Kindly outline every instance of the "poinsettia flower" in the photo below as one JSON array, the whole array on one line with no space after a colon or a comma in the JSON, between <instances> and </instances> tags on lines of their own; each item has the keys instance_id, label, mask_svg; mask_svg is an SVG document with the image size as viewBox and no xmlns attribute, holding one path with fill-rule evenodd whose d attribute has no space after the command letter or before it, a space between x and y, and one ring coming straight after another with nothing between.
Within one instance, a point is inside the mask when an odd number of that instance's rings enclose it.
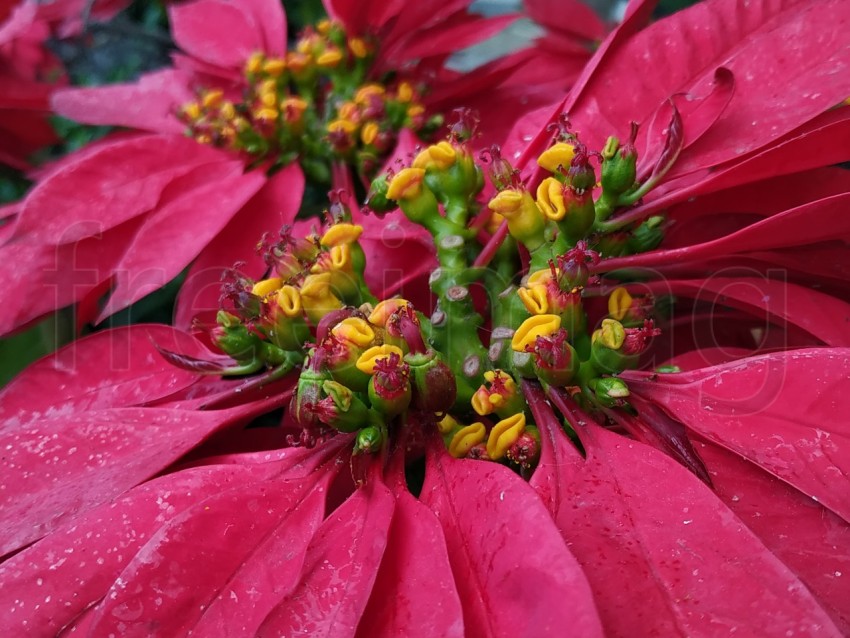
<instances>
[{"instance_id":1,"label":"poinsettia flower","mask_svg":"<svg viewBox=\"0 0 850 638\"><path fill-rule=\"evenodd\" d=\"M49 101L53 90L65 82L64 71L60 63L45 46L47 38L57 36L62 37L79 32L86 3L81 0L62 0L46 3L29 0L7 0L0 5L0 105L0 163L22 170L30 168L29 159L34 152L59 140L46 118L52 113ZM89 15L96 19L107 19L126 6L127 0L98 0L89 6Z\"/></svg>"},{"instance_id":2,"label":"poinsettia flower","mask_svg":"<svg viewBox=\"0 0 850 638\"><path fill-rule=\"evenodd\" d=\"M35 151L56 141L56 136L46 119L49 112L49 97L53 87L48 82L52 74L54 80L61 80L61 67L43 46L50 29L46 23L37 19L37 4L33 2L7 2L0 7L0 95L2 95L0 125L0 162L18 169L28 168L28 158Z\"/></svg>"},{"instance_id":3,"label":"poinsettia flower","mask_svg":"<svg viewBox=\"0 0 850 638\"><path fill-rule=\"evenodd\" d=\"M568 131L559 144L527 153L551 176L531 191L505 159L491 153L488 166L496 193L480 216L481 169L468 145L454 138L424 150L372 195L397 202L406 218L433 237L440 268L429 278L438 305L424 316L398 297L345 307L342 298L364 299L365 264L348 264L363 234L344 214L314 242L286 234L275 250L274 277L238 280L230 288L233 312L223 312L208 336L222 354L171 328L135 327L82 341L27 370L2 396L10 407L3 431L17 457L0 482L19 488L32 508L2 519L11 557L0 565L0 609L6 625L21 631L172 635L196 632L274 635L308 632L317 635L541 635L572 629L579 635L843 635L850 627L845 551L850 529L845 439L849 353L839 326L847 305L837 296L803 287L828 265L797 263L783 285L754 268L747 281L697 270L702 259L740 269L755 262L792 264L794 251L825 241L844 206L843 180L829 170L808 171L807 188L784 205L777 183L743 180L669 214L693 228L701 209L742 216L669 234L670 246L654 252L662 222L605 227L642 206L627 199L646 183L663 189L696 129L706 140L732 106L728 73L711 71L712 90L688 109L675 100L660 106L659 135L588 147L582 140L609 134ZM627 266L664 268L674 295L699 302L724 297L730 330L746 316L770 319L790 341L734 350L742 359L713 365L673 344L673 364L696 370L629 371L654 345L677 337L655 302L660 283L627 280ZM639 3L602 47L581 87L590 87L631 42L727 6L714 1L634 34L629 28L648 4ZM137 344L117 374L101 365L109 338ZM239 426L293 397L279 427ZM753 158L808 144L767 137ZM781 10L769 24L778 33L806 26ZM215 373L245 372L247 362L266 372L243 381L220 380ZM696 304L682 325L711 338ZM603 150L601 186L590 162L591 150ZM490 292L489 306L474 303L473 282ZM485 227L497 241L482 247L474 234ZM607 309L597 310L589 293L606 294ZM287 340L307 328L312 344ZM55 396L41 392L45 379L60 389ZM493 227L501 214L510 237ZM164 358L154 358L149 332ZM757 197L771 183L779 192Z\"/></svg>"},{"instance_id":4,"label":"poinsettia flower","mask_svg":"<svg viewBox=\"0 0 850 638\"><path fill-rule=\"evenodd\" d=\"M321 154L337 153L360 168L375 166L395 138L399 124L417 129L430 124L417 95L422 85L440 81L434 76L452 52L504 27L513 16L489 20L468 13L466 2L411 8L400 5L363 11L331 6L342 22L304 35L299 51L286 52L286 25L282 7L274 0L228 3L203 0L169 7L173 34L181 52L174 55L174 67L146 75L133 84L61 91L53 102L58 113L85 123L123 126L138 132L66 158L62 167L44 177L16 211L13 234L4 247L7 280L24 282L28 292L13 297L18 303L5 314L0 332L7 332L56 308L77 302L84 308L94 308L105 292L112 291L104 307L83 319L99 321L167 283L192 263L177 303L177 325L188 326L194 316L217 307L219 272L240 260L254 277L261 274L262 264L253 249L257 237L294 219L304 190L303 165L309 180L329 188L333 172ZM329 130L304 134L298 127L314 121L301 115L314 84L298 74L334 73L334 65L350 64L372 88L358 109L373 109L373 115L349 113L327 123ZM305 95L293 94L270 109L261 105L282 88L266 86L288 67ZM264 137L284 111L287 123L277 132L298 141L329 135L330 141L293 146ZM388 68L400 72L398 83L385 89L375 83ZM72 253L78 268L53 268L51 264L66 261ZM240 92L247 88L257 103L239 103ZM250 123L234 108L253 109ZM183 137L187 123L197 141ZM347 51L332 42L347 38ZM103 194L103 200L90 200L95 191ZM113 171L117 165L124 167L124 177ZM290 163L297 152L305 161Z\"/></svg>"}]
</instances>

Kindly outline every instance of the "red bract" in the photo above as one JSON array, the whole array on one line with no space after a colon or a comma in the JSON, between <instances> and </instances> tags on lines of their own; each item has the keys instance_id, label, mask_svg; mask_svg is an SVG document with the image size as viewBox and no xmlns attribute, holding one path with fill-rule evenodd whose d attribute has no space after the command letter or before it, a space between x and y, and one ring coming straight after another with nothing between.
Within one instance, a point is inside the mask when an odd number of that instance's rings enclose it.
<instances>
[{"instance_id":1,"label":"red bract","mask_svg":"<svg viewBox=\"0 0 850 638\"><path fill-rule=\"evenodd\" d=\"M556 423L545 426L546 454L532 481L550 506L555 522L590 579L607 635L707 635L750 627L767 635L781 635L790 628L804 635L840 635L805 585L697 478L666 456L640 444L605 431L578 410L569 416L581 438L584 458L567 440Z\"/></svg>"},{"instance_id":2,"label":"red bract","mask_svg":"<svg viewBox=\"0 0 850 638\"><path fill-rule=\"evenodd\" d=\"M59 62L45 47L45 41L52 36L64 37L79 32L81 27L81 17L87 5L83 0L57 0L47 3L30 0L4 0L0 5L0 163L19 169L29 169L29 159L34 152L59 140L46 118L51 114L49 99L56 86L65 83L64 72ZM107 19L126 6L127 0L99 0L89 4L90 16L95 19Z\"/></svg>"},{"instance_id":3,"label":"red bract","mask_svg":"<svg viewBox=\"0 0 850 638\"><path fill-rule=\"evenodd\" d=\"M1 437L8 452L2 491L4 522L2 553L8 553L43 535L73 514L103 503L158 473L222 428L241 422L287 401L277 394L229 409L200 411L198 407L231 390L214 386L207 392L197 387L200 377L173 367L159 356L154 345L208 358L213 355L189 335L164 326L138 326L99 333L69 346L33 366L3 390ZM30 468L37 465L54 469L34 474ZM45 395L45 386L53 390ZM193 398L192 390L201 398Z\"/></svg>"},{"instance_id":4,"label":"red bract","mask_svg":"<svg viewBox=\"0 0 850 638\"><path fill-rule=\"evenodd\" d=\"M0 323L0 333L8 332L58 307L78 302L87 310L109 289L113 293L98 314L81 318L99 321L165 284L194 262L177 304L177 324L187 327L194 316L214 308L220 270L242 260L246 273L259 277L263 269L252 248L262 232L292 221L300 205L305 179L296 163L276 172L249 169L271 167L247 155L207 146L182 137L185 125L179 110L193 99L197 90L219 88L229 95L237 95L245 84L242 73L250 57L259 52L270 58L286 54L285 14L276 0L255 0L237 3L206 0L171 7L173 35L182 52L175 55L175 68L148 74L133 84L61 91L53 101L60 114L87 123L123 126L145 132L98 145L97 151L72 154L42 180L18 210L10 238L3 248L6 279L26 282L30 290L14 296L16 304ZM513 17L482 19L467 12L467 0L435 8L426 3L415 9L400 4L368 10L350 5L330 8L350 34L381 43L372 69L375 81L389 68L410 74L410 81L449 86L441 71L450 54L504 27ZM449 108L458 95L442 94L439 108ZM72 259L73 267L50 267L53 261L65 263ZM462 78L456 75L454 85L460 87Z\"/></svg>"},{"instance_id":5,"label":"red bract","mask_svg":"<svg viewBox=\"0 0 850 638\"><path fill-rule=\"evenodd\" d=\"M0 97L0 163L19 169L28 168L28 157L35 151L56 141L56 137L46 118L49 112L49 98L52 88L46 81L51 72L56 80L62 75L58 64L42 45L49 32L47 23L37 20L37 2L5 2L0 7Z\"/></svg>"}]
</instances>

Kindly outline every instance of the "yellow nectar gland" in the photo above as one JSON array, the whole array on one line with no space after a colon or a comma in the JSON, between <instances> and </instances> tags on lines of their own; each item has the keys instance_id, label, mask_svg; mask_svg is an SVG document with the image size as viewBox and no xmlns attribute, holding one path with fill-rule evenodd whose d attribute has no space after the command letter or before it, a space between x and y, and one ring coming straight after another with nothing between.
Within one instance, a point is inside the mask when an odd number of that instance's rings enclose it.
<instances>
[{"instance_id":1,"label":"yellow nectar gland","mask_svg":"<svg viewBox=\"0 0 850 638\"><path fill-rule=\"evenodd\" d=\"M319 55L316 61L317 65L322 68L328 69L337 67L343 61L343 55L341 51L335 47L333 48L329 48Z\"/></svg>"},{"instance_id":2,"label":"yellow nectar gland","mask_svg":"<svg viewBox=\"0 0 850 638\"><path fill-rule=\"evenodd\" d=\"M437 422L437 426L439 431L441 435L446 435L456 429L460 427L460 425L456 419L447 413L441 420Z\"/></svg>"},{"instance_id":3,"label":"yellow nectar gland","mask_svg":"<svg viewBox=\"0 0 850 638\"><path fill-rule=\"evenodd\" d=\"M624 287L618 287L610 294L608 301L608 314L614 319L621 321L627 314L633 303L633 298Z\"/></svg>"},{"instance_id":4,"label":"yellow nectar gland","mask_svg":"<svg viewBox=\"0 0 850 638\"><path fill-rule=\"evenodd\" d=\"M265 300L267 298L278 291L283 284L282 279L277 277L256 282L253 286L251 292L256 296Z\"/></svg>"},{"instance_id":5,"label":"yellow nectar gland","mask_svg":"<svg viewBox=\"0 0 850 638\"><path fill-rule=\"evenodd\" d=\"M388 359L393 352L400 358L404 357L403 351L397 346L386 344L373 346L364 351L355 364L358 370L370 375L374 374L374 368L377 361L383 359Z\"/></svg>"},{"instance_id":6,"label":"yellow nectar gland","mask_svg":"<svg viewBox=\"0 0 850 638\"><path fill-rule=\"evenodd\" d=\"M223 91L219 89L212 90L209 90L202 93L201 102L204 108L208 109L217 107L223 99Z\"/></svg>"},{"instance_id":7,"label":"yellow nectar gland","mask_svg":"<svg viewBox=\"0 0 850 638\"><path fill-rule=\"evenodd\" d=\"M192 121L200 119L201 115L201 108L199 102L191 102L184 105L181 110L184 117L187 119Z\"/></svg>"},{"instance_id":8,"label":"yellow nectar gland","mask_svg":"<svg viewBox=\"0 0 850 638\"><path fill-rule=\"evenodd\" d=\"M518 289L518 294L528 312L533 315L544 315L549 313L550 307L547 286L538 284L527 288L523 287Z\"/></svg>"},{"instance_id":9,"label":"yellow nectar gland","mask_svg":"<svg viewBox=\"0 0 850 638\"><path fill-rule=\"evenodd\" d=\"M413 86L408 81L404 81L399 84L396 92L398 101L403 103L407 103L413 101L415 97L415 92Z\"/></svg>"},{"instance_id":10,"label":"yellow nectar gland","mask_svg":"<svg viewBox=\"0 0 850 638\"><path fill-rule=\"evenodd\" d=\"M404 168L395 175L390 182L388 188L386 195L387 199L397 200L412 199L419 195L422 189L421 185L425 174L425 170L420 168Z\"/></svg>"},{"instance_id":11,"label":"yellow nectar gland","mask_svg":"<svg viewBox=\"0 0 850 638\"><path fill-rule=\"evenodd\" d=\"M476 413L482 416L485 416L498 410L501 406L505 405L506 401L516 394L516 384L513 378L508 374L501 370L495 370L484 372L485 381L491 384L498 381L497 391L493 391L491 386L489 389L486 385L481 385L474 394L471 400L471 404Z\"/></svg>"},{"instance_id":12,"label":"yellow nectar gland","mask_svg":"<svg viewBox=\"0 0 850 638\"><path fill-rule=\"evenodd\" d=\"M280 77L286 69L286 62L284 58L271 58L262 63L262 71L267 74L275 78Z\"/></svg>"},{"instance_id":13,"label":"yellow nectar gland","mask_svg":"<svg viewBox=\"0 0 850 638\"><path fill-rule=\"evenodd\" d=\"M498 193L487 205L490 209L504 216L508 221L508 226L511 236L524 243L529 242L536 242L542 239L542 234L545 227L545 220L542 213L528 192L523 189L507 189ZM529 249L533 250L536 246L528 245Z\"/></svg>"},{"instance_id":14,"label":"yellow nectar gland","mask_svg":"<svg viewBox=\"0 0 850 638\"><path fill-rule=\"evenodd\" d=\"M471 399L471 405L474 411L481 416L485 416L495 412L496 406L491 398L491 394L486 387L483 385L476 390Z\"/></svg>"},{"instance_id":15,"label":"yellow nectar gland","mask_svg":"<svg viewBox=\"0 0 850 638\"><path fill-rule=\"evenodd\" d=\"M390 316L397 310L405 307L410 304L407 300L399 298L394 298L381 301L377 304L369 315L368 320L374 325L386 327L386 323Z\"/></svg>"},{"instance_id":16,"label":"yellow nectar gland","mask_svg":"<svg viewBox=\"0 0 850 638\"><path fill-rule=\"evenodd\" d=\"M543 180L538 187L537 192L537 205L545 216L552 221L560 221L566 216L566 209L563 194L563 185L554 178L550 177Z\"/></svg>"},{"instance_id":17,"label":"yellow nectar gland","mask_svg":"<svg viewBox=\"0 0 850 638\"><path fill-rule=\"evenodd\" d=\"M524 432L526 425L526 416L522 413L518 413L498 422L492 429L488 438L487 445L487 451L488 455L491 460L498 460L504 457L509 449Z\"/></svg>"},{"instance_id":18,"label":"yellow nectar gland","mask_svg":"<svg viewBox=\"0 0 850 638\"><path fill-rule=\"evenodd\" d=\"M317 325L326 313L343 307L344 305L333 293L330 288L331 272L322 273L309 275L305 278L300 290L302 303L308 317L313 324Z\"/></svg>"},{"instance_id":19,"label":"yellow nectar gland","mask_svg":"<svg viewBox=\"0 0 850 638\"><path fill-rule=\"evenodd\" d=\"M539 285L548 285L553 278L552 269L541 269L529 275L527 281L526 286L530 288ZM560 269L555 269L555 276L560 273Z\"/></svg>"},{"instance_id":20,"label":"yellow nectar gland","mask_svg":"<svg viewBox=\"0 0 850 638\"><path fill-rule=\"evenodd\" d=\"M556 332L560 328L561 322L561 318L559 315L545 314L533 316L525 320L516 331L512 339L511 346L514 351L521 352L525 352L527 348L534 345L537 337L541 337L548 336Z\"/></svg>"},{"instance_id":21,"label":"yellow nectar gland","mask_svg":"<svg viewBox=\"0 0 850 638\"><path fill-rule=\"evenodd\" d=\"M565 170L569 168L575 153L575 149L573 145L560 141L545 151L538 157L537 162L539 166L553 173L559 172L559 166Z\"/></svg>"},{"instance_id":22,"label":"yellow nectar gland","mask_svg":"<svg viewBox=\"0 0 850 638\"><path fill-rule=\"evenodd\" d=\"M245 73L249 75L255 75L262 72L265 61L265 55L261 52L254 52L248 59L245 66Z\"/></svg>"},{"instance_id":23,"label":"yellow nectar gland","mask_svg":"<svg viewBox=\"0 0 850 638\"><path fill-rule=\"evenodd\" d=\"M356 92L354 98L355 103L361 106L365 106L369 105L371 100L376 97L383 99L386 94L385 88L379 84L372 83L361 86Z\"/></svg>"},{"instance_id":24,"label":"yellow nectar gland","mask_svg":"<svg viewBox=\"0 0 850 638\"><path fill-rule=\"evenodd\" d=\"M360 134L362 143L367 146L372 145L377 138L380 131L379 125L375 122L369 122L363 126Z\"/></svg>"},{"instance_id":25,"label":"yellow nectar gland","mask_svg":"<svg viewBox=\"0 0 850 638\"><path fill-rule=\"evenodd\" d=\"M293 318L302 314L302 308L301 295L298 289L290 285L285 285L278 290L276 298L277 304L286 317Z\"/></svg>"},{"instance_id":26,"label":"yellow nectar gland","mask_svg":"<svg viewBox=\"0 0 850 638\"><path fill-rule=\"evenodd\" d=\"M604 346L612 350L619 350L625 340L625 330L620 322L612 319L603 319L601 327L593 332L591 339L593 343L599 342Z\"/></svg>"},{"instance_id":27,"label":"yellow nectar gland","mask_svg":"<svg viewBox=\"0 0 850 638\"><path fill-rule=\"evenodd\" d=\"M356 58L361 59L366 58L370 52L370 48L366 42L366 41L360 38L352 38L348 40L348 46L349 50Z\"/></svg>"},{"instance_id":28,"label":"yellow nectar gland","mask_svg":"<svg viewBox=\"0 0 850 638\"><path fill-rule=\"evenodd\" d=\"M355 317L348 317L336 325L330 332L340 340L349 342L361 348L365 348L374 342L375 338L375 332L367 321L361 318Z\"/></svg>"},{"instance_id":29,"label":"yellow nectar gland","mask_svg":"<svg viewBox=\"0 0 850 638\"><path fill-rule=\"evenodd\" d=\"M445 170L451 167L456 162L457 156L457 151L448 141L442 141L437 144L430 146L419 153L414 160L412 164L413 168L427 169L432 167L441 170Z\"/></svg>"},{"instance_id":30,"label":"yellow nectar gland","mask_svg":"<svg viewBox=\"0 0 850 638\"><path fill-rule=\"evenodd\" d=\"M322 246L331 247L339 246L345 244L350 244L358 240L363 231L363 227L359 225L347 223L339 223L330 227L322 236L320 242Z\"/></svg>"},{"instance_id":31,"label":"yellow nectar gland","mask_svg":"<svg viewBox=\"0 0 850 638\"><path fill-rule=\"evenodd\" d=\"M477 422L462 428L453 436L448 448L451 455L455 458L461 458L467 455L472 447L483 442L486 436L486 429L483 423Z\"/></svg>"}]
</instances>

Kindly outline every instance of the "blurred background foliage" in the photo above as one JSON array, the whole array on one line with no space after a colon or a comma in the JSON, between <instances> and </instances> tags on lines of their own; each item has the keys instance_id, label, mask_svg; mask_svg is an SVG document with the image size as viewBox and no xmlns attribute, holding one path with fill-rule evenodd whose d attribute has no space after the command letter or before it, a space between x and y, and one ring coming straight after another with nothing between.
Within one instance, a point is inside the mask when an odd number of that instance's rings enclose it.
<instances>
[{"instance_id":1,"label":"blurred background foliage","mask_svg":"<svg viewBox=\"0 0 850 638\"><path fill-rule=\"evenodd\" d=\"M90 86L131 81L146 72L168 65L174 46L169 34L166 3L158 0L135 0L128 8L107 22L88 22L80 35L48 41L48 46L64 66L71 85ZM114 316L99 326L76 326L73 309L65 309L7 339L0 339L0 388L26 366L82 334L101 329L140 322L171 322L174 299L182 278L178 277L167 286ZM111 128L82 125L60 117L53 117L52 122L61 142L38 153L32 160L36 166L58 158L108 134ZM505 33L463 54L457 61L458 68L473 68L503 51L517 49L540 33L534 24L526 20L518 23ZM290 38L294 38L304 26L319 21L325 14L320 0L300 0L286 4ZM24 173L0 165L0 205L22 198L31 184ZM614 23L621 17L626 5L625 0L584 0L606 19ZM496 14L521 9L519 0L478 0L474 5L481 13ZM660 17L689 6L698 0L661 0L655 14Z\"/></svg>"}]
</instances>

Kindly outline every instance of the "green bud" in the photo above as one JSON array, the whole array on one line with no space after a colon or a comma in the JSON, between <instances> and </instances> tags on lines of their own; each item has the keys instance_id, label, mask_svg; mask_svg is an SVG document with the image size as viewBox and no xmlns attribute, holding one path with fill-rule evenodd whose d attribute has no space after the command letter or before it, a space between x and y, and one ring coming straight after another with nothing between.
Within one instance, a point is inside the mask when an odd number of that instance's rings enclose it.
<instances>
[{"instance_id":1,"label":"green bud","mask_svg":"<svg viewBox=\"0 0 850 638\"><path fill-rule=\"evenodd\" d=\"M413 388L412 404L417 409L428 412L447 412L453 405L457 396L457 386L455 377L451 370L441 358L439 354L432 349L424 353L411 353L405 356L405 361L410 367L411 380Z\"/></svg>"},{"instance_id":2,"label":"green bud","mask_svg":"<svg viewBox=\"0 0 850 638\"><path fill-rule=\"evenodd\" d=\"M637 154L634 145L634 139L637 134L637 126L633 125L631 138L622 148L617 137L609 137L602 152L603 160L600 181L603 189L607 194L618 196L630 190L635 185Z\"/></svg>"},{"instance_id":3,"label":"green bud","mask_svg":"<svg viewBox=\"0 0 850 638\"><path fill-rule=\"evenodd\" d=\"M661 216L654 216L649 218L632 231L628 241L629 253L640 253L655 249L660 244L664 237L664 231L663 226L664 218Z\"/></svg>"},{"instance_id":4,"label":"green bud","mask_svg":"<svg viewBox=\"0 0 850 638\"><path fill-rule=\"evenodd\" d=\"M583 238L589 233L595 220L595 207L591 192L587 190L580 194L574 188L567 188L564 192L564 201L566 213L562 220L557 222L558 228L568 239L572 244Z\"/></svg>"},{"instance_id":5,"label":"green bud","mask_svg":"<svg viewBox=\"0 0 850 638\"><path fill-rule=\"evenodd\" d=\"M512 351L512 368L520 377L532 379L537 378L537 374L535 368L533 355L529 352L524 352Z\"/></svg>"},{"instance_id":6,"label":"green bud","mask_svg":"<svg viewBox=\"0 0 850 638\"><path fill-rule=\"evenodd\" d=\"M627 369L636 367L638 360L638 355L625 355L618 349L613 349L608 347L600 340L593 340L591 347L591 361L596 369L603 373L610 374L615 374Z\"/></svg>"},{"instance_id":7,"label":"green bud","mask_svg":"<svg viewBox=\"0 0 850 638\"><path fill-rule=\"evenodd\" d=\"M239 362L255 359L260 355L263 344L262 340L255 334L251 332L233 315L224 311L220 311L217 318L220 324L210 331L210 337L219 349Z\"/></svg>"},{"instance_id":8,"label":"green bud","mask_svg":"<svg viewBox=\"0 0 850 638\"><path fill-rule=\"evenodd\" d=\"M655 368L655 372L664 374L675 373L680 373L682 369L678 366L674 365L662 365Z\"/></svg>"},{"instance_id":9,"label":"green bud","mask_svg":"<svg viewBox=\"0 0 850 638\"><path fill-rule=\"evenodd\" d=\"M365 205L376 213L381 214L394 210L397 206L395 202L387 199L386 195L388 190L389 184L386 173L377 177L372 181Z\"/></svg>"},{"instance_id":10,"label":"green bud","mask_svg":"<svg viewBox=\"0 0 850 638\"><path fill-rule=\"evenodd\" d=\"M262 344L261 355L264 362L274 367L279 366L287 360L287 352L271 343L266 342Z\"/></svg>"},{"instance_id":11,"label":"green bud","mask_svg":"<svg viewBox=\"0 0 850 638\"><path fill-rule=\"evenodd\" d=\"M377 426L369 426L364 428L357 434L353 454L356 455L362 453L374 453L380 450L385 438L381 428Z\"/></svg>"},{"instance_id":12,"label":"green bud","mask_svg":"<svg viewBox=\"0 0 850 638\"><path fill-rule=\"evenodd\" d=\"M592 379L589 385L594 392L599 403L606 407L614 407L622 405L624 401L630 394L629 389L625 382L618 378L612 377Z\"/></svg>"},{"instance_id":13,"label":"green bud","mask_svg":"<svg viewBox=\"0 0 850 638\"><path fill-rule=\"evenodd\" d=\"M321 402L319 413L319 419L324 423L342 432L355 432L371 422L372 416L366 403L356 394L346 387L334 381L324 381L322 385L322 391L325 397Z\"/></svg>"},{"instance_id":14,"label":"green bud","mask_svg":"<svg viewBox=\"0 0 850 638\"><path fill-rule=\"evenodd\" d=\"M412 388L409 377L410 371L408 364L404 363L397 355L394 354L385 359L380 359L376 362L373 375L369 382L368 394L372 407L379 412L388 420L402 413L409 405L412 399Z\"/></svg>"},{"instance_id":15,"label":"green bud","mask_svg":"<svg viewBox=\"0 0 850 638\"><path fill-rule=\"evenodd\" d=\"M326 372L318 372L309 368L306 364L298 380L295 393L290 404L290 410L296 421L306 428L315 427L319 421L316 408L322 396L322 383L327 380Z\"/></svg>"}]
</instances>

